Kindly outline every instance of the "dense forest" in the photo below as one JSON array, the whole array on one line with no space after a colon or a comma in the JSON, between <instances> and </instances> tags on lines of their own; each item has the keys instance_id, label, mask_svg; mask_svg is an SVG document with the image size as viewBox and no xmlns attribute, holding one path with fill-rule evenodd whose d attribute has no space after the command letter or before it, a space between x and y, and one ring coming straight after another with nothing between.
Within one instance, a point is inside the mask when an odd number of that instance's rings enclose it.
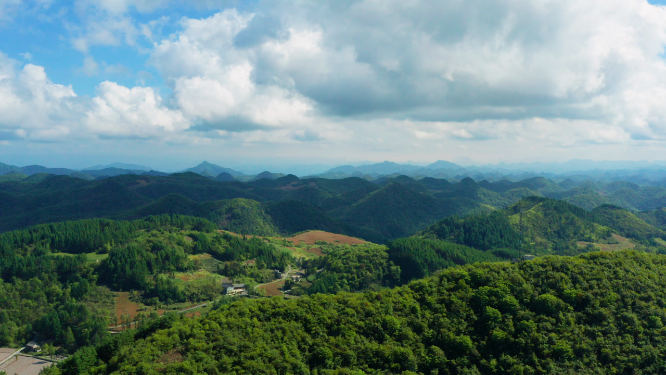
<instances>
[{"instance_id":1,"label":"dense forest","mask_svg":"<svg viewBox=\"0 0 666 375\"><path fill-rule=\"evenodd\" d=\"M419 274L405 265L399 267L390 260L391 249L370 243L354 246L330 243L318 244L324 255L304 257L296 252L305 245L285 245L284 239L267 237L245 237L217 231L214 224L204 219L189 216L161 215L133 221L117 221L105 219L92 219L40 225L0 235L0 302L3 308L0 314L0 345L13 346L31 339L36 331L40 338L71 351L81 346L99 343L106 335L106 327L117 323L112 313L104 310L94 302L102 295L109 295L110 291L129 291L146 306L169 305L181 302L214 301L223 294L221 283L224 278L253 286L275 280L275 270L282 272L291 267L302 267L306 272L307 282L293 285L294 295L322 293L350 292L394 286L411 279L400 275L404 268L406 275ZM208 272L198 263L201 254L210 256ZM183 282L195 271L199 278L191 282ZM249 293L259 294L252 286ZM418 264L419 254L412 254Z\"/></svg>"},{"instance_id":2,"label":"dense forest","mask_svg":"<svg viewBox=\"0 0 666 375\"><path fill-rule=\"evenodd\" d=\"M185 173L167 176L127 175L89 181L45 174L0 180L0 311L0 346L17 347L34 338L72 356L50 373L323 373L513 373L524 374L578 372L626 373L632 367L649 374L661 368L659 342L662 298L656 274L664 271L661 254L666 254L666 218L655 189L624 184L557 183L541 178L519 181L476 182L468 177L456 183L432 178L391 177L370 181L359 178L332 180L287 176L244 182ZM322 230L362 238L352 245L332 239L309 244L286 237L311 230ZM144 310L131 321L113 312L114 298L123 293ZM203 302L210 304L202 318L191 320L170 312ZM243 283L248 298L225 296L224 283ZM649 288L648 300L620 291L619 281L629 274L628 291ZM264 298L269 284L277 294L285 298ZM109 335L110 325L124 327L122 334ZM525 253L539 256L536 261L519 262ZM632 205L608 198L621 193ZM612 264L618 268L604 281ZM151 359L141 364L138 355Z\"/></svg>"},{"instance_id":3,"label":"dense forest","mask_svg":"<svg viewBox=\"0 0 666 375\"><path fill-rule=\"evenodd\" d=\"M666 229L658 210L666 205L666 186L640 186L629 182L553 181L539 176L516 182L506 180L477 182L468 177L455 182L429 177L418 179L405 176L387 176L370 181L355 176L341 179L302 178L291 175L279 177L268 173L265 178L245 182L188 172L169 175L135 175L101 176L95 180L83 180L72 176L37 174L23 178L12 175L0 177L0 231L19 229L36 224L88 218L137 219L151 215L178 214L204 218L216 224L218 228L242 234L274 236L315 229L346 234L379 243L411 235L446 217L486 213L511 206L526 197L537 196L561 200L589 211L599 206L614 205L636 214L651 225Z\"/></svg>"},{"instance_id":4,"label":"dense forest","mask_svg":"<svg viewBox=\"0 0 666 375\"><path fill-rule=\"evenodd\" d=\"M394 289L352 294L316 295L295 300L274 299L246 300L223 306L201 319L164 318L144 328L105 339L103 343L85 348L48 372L52 374L162 373L171 374L223 373L284 374L420 373L425 374L533 374L556 373L599 374L656 374L666 369L664 331L666 291L663 275L666 271L666 256L625 251L613 253L592 253L574 257L549 256L526 262L481 263L448 269L436 275Z\"/></svg>"},{"instance_id":5,"label":"dense forest","mask_svg":"<svg viewBox=\"0 0 666 375\"><path fill-rule=\"evenodd\" d=\"M198 283L183 283L174 277L175 273L193 270L200 267L191 259L191 255L207 253L214 256L218 263L220 276L234 276L231 266L249 259L255 260L257 265L243 274L246 278L259 277L262 270L284 269L295 260L288 254L257 238L243 238L215 231L215 225L205 219L175 215L162 215L131 221L117 221L102 219L83 220L40 225L0 235L0 306L0 345L14 345L32 338L33 332L37 332L43 340L51 340L70 349L99 342L106 333L110 312L97 311L89 300L110 289L117 291L135 291L145 304L209 300L217 299L223 291L218 279L211 277Z\"/></svg>"},{"instance_id":6,"label":"dense forest","mask_svg":"<svg viewBox=\"0 0 666 375\"><path fill-rule=\"evenodd\" d=\"M468 246L481 250L515 249L524 254L543 254L574 255L591 250L585 244L592 246L613 243L618 240L613 237L614 233L634 240L633 246L639 245L640 249L652 252L658 251L663 247L658 241L666 236L666 232L646 222L634 214L620 207L609 205L601 205L590 212L566 202L540 197L528 197L504 209L485 214L445 218L430 226L418 234L419 237L438 239Z\"/></svg>"}]
</instances>

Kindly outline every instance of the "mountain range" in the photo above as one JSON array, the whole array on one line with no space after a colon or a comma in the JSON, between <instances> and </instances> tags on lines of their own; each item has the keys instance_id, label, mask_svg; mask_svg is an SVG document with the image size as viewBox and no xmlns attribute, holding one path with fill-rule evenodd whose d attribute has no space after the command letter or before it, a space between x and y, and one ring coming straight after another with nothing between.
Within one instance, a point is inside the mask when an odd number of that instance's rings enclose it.
<instances>
[{"instance_id":1,"label":"mountain range","mask_svg":"<svg viewBox=\"0 0 666 375\"><path fill-rule=\"evenodd\" d=\"M70 176L42 174L0 182L0 230L4 231L46 222L99 217L130 219L151 215L176 213L207 218L223 229L251 234L289 234L308 229L319 229L356 236L381 243L395 238L409 236L445 217L485 213L503 209L531 196L556 199L588 211L603 205L613 205L638 215L648 222L659 223L662 219L661 208L666 206L666 186L641 186L627 182L579 182L567 179L558 183L540 176L516 182L505 180L493 182L465 178L457 182L427 177L418 180L404 175L380 178L372 181L357 177L338 179L302 178L292 175L282 176L266 173L263 178L238 181L225 171L213 179L191 172L167 175L126 174L94 180L87 180ZM17 176L11 173L2 177ZM252 228L264 228L257 232Z\"/></svg>"},{"instance_id":2,"label":"mountain range","mask_svg":"<svg viewBox=\"0 0 666 375\"><path fill-rule=\"evenodd\" d=\"M360 177L370 181L404 175L417 179L428 177L458 181L468 177L478 181L485 180L493 182L504 180L519 181L534 177L543 177L559 182L569 179L578 182L590 180L600 182L624 181L642 185L658 185L666 181L666 166L661 162L633 161L621 161L615 162L607 161L573 160L561 163L523 163L474 166L472 165L463 166L442 160L422 166L408 164L401 164L388 161L374 164L366 164L358 166L345 165L332 168L322 173L301 175L301 177L337 179L351 177ZM165 176L170 173L156 171L142 165L119 163L104 165L98 165L80 170L65 168L51 168L35 165L20 167L0 163L0 181L10 179L14 180L21 179L20 175L27 176L42 173L65 175L91 180L126 174ZM229 181L229 177L244 182L265 178L271 179L287 175L268 171L256 174L250 174L204 161L197 166L185 169L179 172L193 172L220 181ZM295 170L309 171L317 169L294 166Z\"/></svg>"}]
</instances>

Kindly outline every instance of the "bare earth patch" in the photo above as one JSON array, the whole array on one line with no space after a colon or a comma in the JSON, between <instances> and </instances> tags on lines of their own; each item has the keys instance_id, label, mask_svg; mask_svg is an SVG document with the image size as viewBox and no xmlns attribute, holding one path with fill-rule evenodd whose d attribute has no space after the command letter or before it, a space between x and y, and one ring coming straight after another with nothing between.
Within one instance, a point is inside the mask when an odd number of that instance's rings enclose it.
<instances>
[{"instance_id":1,"label":"bare earth patch","mask_svg":"<svg viewBox=\"0 0 666 375\"><path fill-rule=\"evenodd\" d=\"M323 231L312 231L304 233L286 239L290 241L295 244L304 243L311 245L314 245L316 241L322 241L330 243L345 244L362 244L367 243L367 241L339 234L332 233Z\"/></svg>"},{"instance_id":2,"label":"bare earth patch","mask_svg":"<svg viewBox=\"0 0 666 375\"><path fill-rule=\"evenodd\" d=\"M128 292L119 292L116 298L116 315L119 323L121 321L121 317L125 314L129 314L133 318L138 314L138 310L140 306L137 303L130 301Z\"/></svg>"},{"instance_id":3,"label":"bare earth patch","mask_svg":"<svg viewBox=\"0 0 666 375\"><path fill-rule=\"evenodd\" d=\"M281 280L274 282L260 286L259 289L264 290L266 296L277 296L282 295L282 291L280 289L284 284L285 280Z\"/></svg>"}]
</instances>

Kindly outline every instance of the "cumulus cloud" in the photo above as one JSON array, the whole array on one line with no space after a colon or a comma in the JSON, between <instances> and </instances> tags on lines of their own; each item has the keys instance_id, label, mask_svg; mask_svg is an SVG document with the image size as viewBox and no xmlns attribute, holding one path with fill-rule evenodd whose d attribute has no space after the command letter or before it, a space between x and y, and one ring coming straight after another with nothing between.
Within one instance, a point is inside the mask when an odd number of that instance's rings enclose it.
<instances>
[{"instance_id":1,"label":"cumulus cloud","mask_svg":"<svg viewBox=\"0 0 666 375\"><path fill-rule=\"evenodd\" d=\"M183 30L175 39L164 40L156 46L152 61L164 75L173 87L175 102L187 117L202 124L198 129L213 129L236 132L275 128L309 128L315 120L312 116L313 102L290 87L276 83L258 81L256 77L258 67L254 51L236 47L234 43L237 35L248 27L254 15L244 15L234 10L227 10L208 18L199 20L189 19L182 20ZM301 134L288 131L283 134Z\"/></svg>"},{"instance_id":2,"label":"cumulus cloud","mask_svg":"<svg viewBox=\"0 0 666 375\"><path fill-rule=\"evenodd\" d=\"M172 133L188 129L190 124L183 116L180 111L166 108L162 103L162 98L152 88L136 87L130 89L113 82L105 81L98 86L98 96L93 99L92 107L87 114L86 124L92 133L108 137L123 137L158 138L162 137L167 133Z\"/></svg>"},{"instance_id":3,"label":"cumulus cloud","mask_svg":"<svg viewBox=\"0 0 666 375\"><path fill-rule=\"evenodd\" d=\"M8 132L16 137L37 140L52 140L61 138L67 134L71 126L76 126L81 111L72 87L52 83L47 77L43 67L31 64L27 64L20 69L18 62L0 53L0 111L2 115L0 119L0 130L4 133Z\"/></svg>"},{"instance_id":4,"label":"cumulus cloud","mask_svg":"<svg viewBox=\"0 0 666 375\"><path fill-rule=\"evenodd\" d=\"M174 89L174 98L185 115L226 131L253 130L257 127L299 127L316 132L318 122L343 118L372 119L404 119L437 127L443 123L469 124L456 131L459 139L488 139L525 130L524 136L540 134L526 129L556 129L553 135L565 133L560 142L619 142L625 139L662 139L666 128L666 118L662 103L666 97L666 66L661 55L666 39L666 10L640 0L580 1L526 1L412 2L367 0L348 3L331 2L301 3L278 1L263 4L260 15L228 10L204 19L183 19L181 32L157 44L151 59ZM581 126L589 131L576 131Z\"/></svg>"},{"instance_id":5,"label":"cumulus cloud","mask_svg":"<svg viewBox=\"0 0 666 375\"><path fill-rule=\"evenodd\" d=\"M86 53L94 45L136 45L138 39L151 42L149 62L158 71L171 92L163 98L150 87L124 87L111 82L100 83L97 95L79 113L88 132L106 137L205 137L240 142L331 142L354 139L360 147L365 143L393 149L409 140L430 148L442 142L529 142L550 147L632 144L666 141L666 64L663 57L666 40L666 9L640 0L538 0L409 1L385 0L295 2L280 0L258 2L251 12L230 8L201 19L184 17L179 21L161 16L142 24L130 16L136 12L147 14L174 5L168 0L82 0L77 4L82 23L69 27L75 47ZM15 69L8 102L28 100L27 87ZM65 108L69 99L49 99L54 108ZM162 29L179 22L174 34L162 37ZM90 58L88 72L97 73L101 68ZM137 82L143 85L150 80L139 76ZM370 141L373 136L381 135L381 142ZM106 73L121 69L102 67Z\"/></svg>"}]
</instances>

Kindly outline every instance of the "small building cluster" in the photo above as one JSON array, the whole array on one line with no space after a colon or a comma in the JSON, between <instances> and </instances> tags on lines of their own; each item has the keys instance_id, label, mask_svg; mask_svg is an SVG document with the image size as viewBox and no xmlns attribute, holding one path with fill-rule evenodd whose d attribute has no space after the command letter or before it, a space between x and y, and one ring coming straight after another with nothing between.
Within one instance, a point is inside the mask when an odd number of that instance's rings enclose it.
<instances>
[{"instance_id":1,"label":"small building cluster","mask_svg":"<svg viewBox=\"0 0 666 375\"><path fill-rule=\"evenodd\" d=\"M246 296L248 295L247 291L247 287L246 284L241 284L223 283L222 285L225 290L227 295L236 296Z\"/></svg>"},{"instance_id":2,"label":"small building cluster","mask_svg":"<svg viewBox=\"0 0 666 375\"><path fill-rule=\"evenodd\" d=\"M36 342L32 341L31 341L25 346L29 349L34 352L41 352L41 347Z\"/></svg>"},{"instance_id":3,"label":"small building cluster","mask_svg":"<svg viewBox=\"0 0 666 375\"><path fill-rule=\"evenodd\" d=\"M305 277L305 273L301 271L297 271L297 272L290 276L292 281L297 282L301 281L301 279Z\"/></svg>"}]
</instances>

